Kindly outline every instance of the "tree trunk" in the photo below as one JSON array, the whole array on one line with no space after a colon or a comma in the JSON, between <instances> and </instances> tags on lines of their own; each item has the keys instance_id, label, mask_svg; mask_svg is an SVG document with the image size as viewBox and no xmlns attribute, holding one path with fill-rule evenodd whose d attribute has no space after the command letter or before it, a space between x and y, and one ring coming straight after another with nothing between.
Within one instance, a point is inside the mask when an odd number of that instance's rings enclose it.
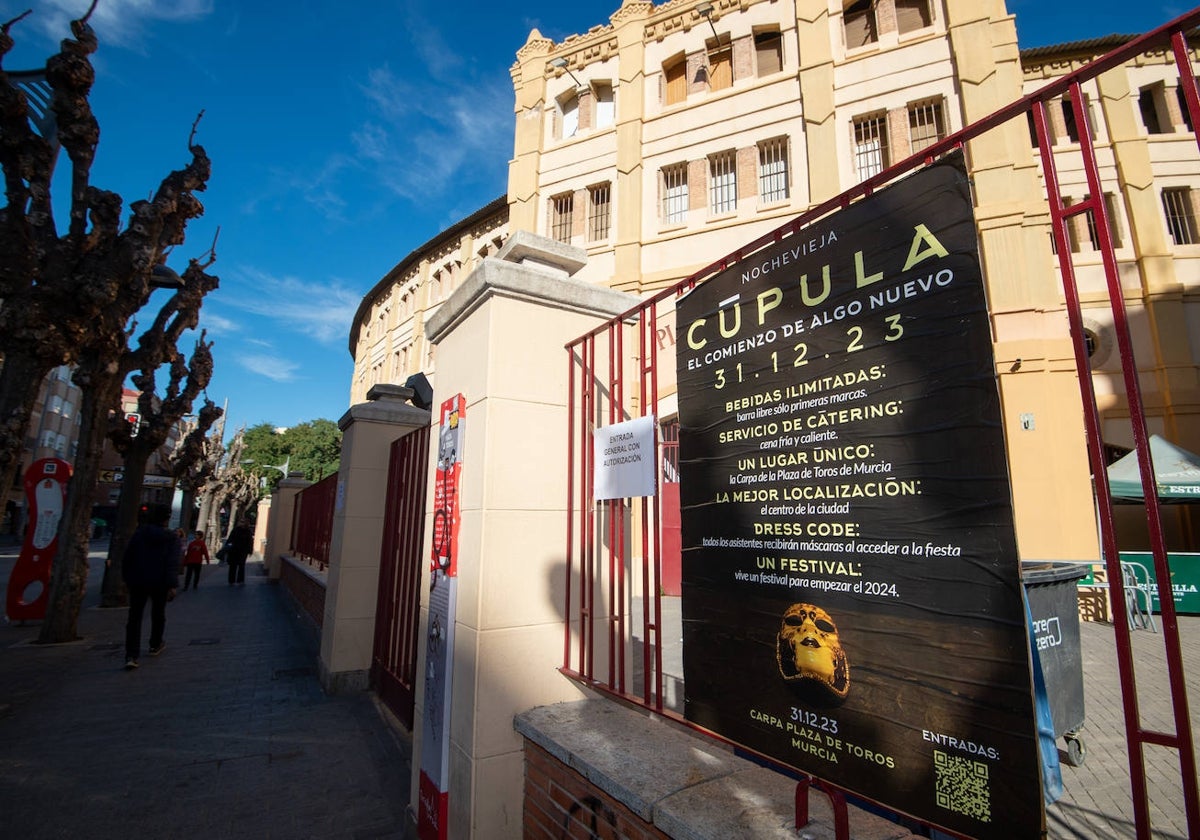
<instances>
[{"instance_id":1,"label":"tree trunk","mask_svg":"<svg viewBox=\"0 0 1200 840\"><path fill-rule=\"evenodd\" d=\"M0 367L0 488L12 488L29 431L32 409L46 374L52 369L34 355L16 350L9 350Z\"/></svg>"},{"instance_id":2,"label":"tree trunk","mask_svg":"<svg viewBox=\"0 0 1200 840\"><path fill-rule=\"evenodd\" d=\"M122 559L129 540L138 525L137 520L147 463L153 450L147 450L147 444L135 437L125 455L123 478L117 502L113 531L110 541L101 593L101 607L119 607L128 605L128 594L122 577Z\"/></svg>"},{"instance_id":3,"label":"tree trunk","mask_svg":"<svg viewBox=\"0 0 1200 840\"><path fill-rule=\"evenodd\" d=\"M77 627L78 617L86 592L92 495L91 490L97 483L110 410L119 403L122 378L119 370L102 369L92 373L90 386L82 389L79 443L73 476L58 534L59 547L52 564L47 613L41 628L38 641L44 643L69 642L78 638Z\"/></svg>"},{"instance_id":4,"label":"tree trunk","mask_svg":"<svg viewBox=\"0 0 1200 840\"><path fill-rule=\"evenodd\" d=\"M220 535L212 528L211 515L213 493L209 488L202 491L196 527L205 532L206 541L214 553L219 546Z\"/></svg>"},{"instance_id":5,"label":"tree trunk","mask_svg":"<svg viewBox=\"0 0 1200 840\"><path fill-rule=\"evenodd\" d=\"M180 517L180 526L189 537L198 526L197 522L195 506L195 493L193 490L183 489L181 494Z\"/></svg>"}]
</instances>

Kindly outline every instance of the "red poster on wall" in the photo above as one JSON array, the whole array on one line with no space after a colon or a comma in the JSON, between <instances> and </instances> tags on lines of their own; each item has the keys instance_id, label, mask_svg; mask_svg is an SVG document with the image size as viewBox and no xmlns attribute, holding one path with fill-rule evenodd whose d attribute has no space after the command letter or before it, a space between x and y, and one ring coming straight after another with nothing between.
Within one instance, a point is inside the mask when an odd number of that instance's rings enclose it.
<instances>
[{"instance_id":1,"label":"red poster on wall","mask_svg":"<svg viewBox=\"0 0 1200 840\"><path fill-rule=\"evenodd\" d=\"M48 589L52 562L57 550L57 534L64 507L68 481L71 476L71 465L62 460L49 458L36 460L27 470L24 478L28 515L26 533L21 552L8 581L5 613L10 621L40 620L44 618L49 594Z\"/></svg>"},{"instance_id":2,"label":"red poster on wall","mask_svg":"<svg viewBox=\"0 0 1200 840\"><path fill-rule=\"evenodd\" d=\"M447 832L449 773L449 738L452 660L456 611L458 537L460 525L460 498L465 400L460 393L441 404L434 493L429 610L427 641L422 748L418 811L418 835L421 840L445 840Z\"/></svg>"}]
</instances>

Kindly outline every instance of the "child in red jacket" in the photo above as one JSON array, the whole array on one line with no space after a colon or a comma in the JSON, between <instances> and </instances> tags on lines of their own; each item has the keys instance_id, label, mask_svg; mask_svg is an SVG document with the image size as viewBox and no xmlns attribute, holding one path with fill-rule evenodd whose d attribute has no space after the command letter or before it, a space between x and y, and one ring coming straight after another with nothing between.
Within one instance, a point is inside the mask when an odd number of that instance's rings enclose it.
<instances>
[{"instance_id":1,"label":"child in red jacket","mask_svg":"<svg viewBox=\"0 0 1200 840\"><path fill-rule=\"evenodd\" d=\"M185 577L183 591L187 590L190 582L192 589L198 588L200 576L201 564L211 562L208 549L204 539L204 532L196 529L193 539L188 543L184 555Z\"/></svg>"}]
</instances>

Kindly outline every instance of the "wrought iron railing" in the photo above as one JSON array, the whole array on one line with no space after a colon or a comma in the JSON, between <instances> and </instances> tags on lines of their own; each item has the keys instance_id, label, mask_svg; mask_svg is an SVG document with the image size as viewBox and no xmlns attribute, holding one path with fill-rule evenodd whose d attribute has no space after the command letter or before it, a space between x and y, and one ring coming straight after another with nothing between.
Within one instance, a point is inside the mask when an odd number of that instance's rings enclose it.
<instances>
[{"instance_id":1,"label":"wrought iron railing","mask_svg":"<svg viewBox=\"0 0 1200 840\"><path fill-rule=\"evenodd\" d=\"M338 475L335 473L297 493L292 523L290 549L292 553L325 571L329 562Z\"/></svg>"},{"instance_id":2,"label":"wrought iron railing","mask_svg":"<svg viewBox=\"0 0 1200 840\"><path fill-rule=\"evenodd\" d=\"M1100 417L1093 380L1068 226L1076 217L1085 216L1102 261L1135 443L1139 457L1158 588L1175 734L1144 727L1139 714L1129 626L1120 620L1114 626L1130 767L1130 784L1138 840L1151 837L1144 750L1152 744L1177 749L1189 835L1200 837L1200 798L1197 794L1197 769L1161 513L1157 502L1144 407L1110 227L1111 209L1106 202L1082 86L1110 70L1154 51L1173 53L1190 129L1200 125L1200 101L1187 38L1200 23L1200 8L1129 42L812 208L568 344L569 407L565 625L562 672L594 690L684 723L681 698L674 694L681 671L664 670L664 651L678 653L678 627L665 624L662 596L661 505L656 498L597 500L592 496L593 463L591 440L595 428L660 411L659 353L674 344L674 301L712 276L913 171L1013 120L1033 123L1034 154L1040 160L1075 355L1100 520L1101 542L1116 604L1125 603ZM1068 205L1061 194L1058 168L1067 152L1054 148L1046 110L1061 97L1073 114L1079 157L1090 197Z\"/></svg>"}]
</instances>

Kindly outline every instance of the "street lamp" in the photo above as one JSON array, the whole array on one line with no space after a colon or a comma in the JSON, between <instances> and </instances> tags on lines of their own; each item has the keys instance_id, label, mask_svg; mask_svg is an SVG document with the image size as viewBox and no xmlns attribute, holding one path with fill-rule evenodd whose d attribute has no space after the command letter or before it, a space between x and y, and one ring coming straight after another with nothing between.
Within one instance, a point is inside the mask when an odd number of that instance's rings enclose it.
<instances>
[{"instance_id":1,"label":"street lamp","mask_svg":"<svg viewBox=\"0 0 1200 840\"><path fill-rule=\"evenodd\" d=\"M273 463L261 463L257 465L260 467L265 467L269 469L276 469L283 473L283 478L287 478L288 474L288 467L292 466L292 456L289 455L283 462L282 466L277 466ZM253 458L244 458L241 463L256 463ZM259 482L259 486L266 487L266 476Z\"/></svg>"},{"instance_id":2,"label":"street lamp","mask_svg":"<svg viewBox=\"0 0 1200 840\"><path fill-rule=\"evenodd\" d=\"M559 57L550 61L550 65L557 69L565 70L575 83L577 88L583 88L584 86L570 69L568 61L565 58Z\"/></svg>"},{"instance_id":3,"label":"street lamp","mask_svg":"<svg viewBox=\"0 0 1200 840\"><path fill-rule=\"evenodd\" d=\"M707 20L713 33L718 46L720 46L721 40L715 28L712 17L714 12L714 8L711 2L704 2L695 7L695 11Z\"/></svg>"}]
</instances>

